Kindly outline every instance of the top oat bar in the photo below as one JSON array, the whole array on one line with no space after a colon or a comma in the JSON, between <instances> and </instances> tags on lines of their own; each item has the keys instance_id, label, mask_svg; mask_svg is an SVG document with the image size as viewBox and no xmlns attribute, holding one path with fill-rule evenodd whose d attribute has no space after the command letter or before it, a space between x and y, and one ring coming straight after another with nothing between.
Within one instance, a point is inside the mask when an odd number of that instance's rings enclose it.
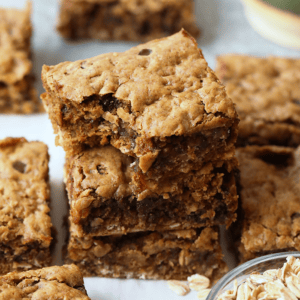
<instances>
[{"instance_id":1,"label":"top oat bar","mask_svg":"<svg viewBox=\"0 0 300 300\"><path fill-rule=\"evenodd\" d=\"M290 146L294 147L300 144L300 59L291 59L276 57L259 58L255 57L238 55L224 55L217 58L217 74L222 82L226 85L226 89L229 95L236 104L237 111L241 120L239 129L238 145L253 144L267 145L268 144Z\"/></svg>"},{"instance_id":2,"label":"top oat bar","mask_svg":"<svg viewBox=\"0 0 300 300\"><path fill-rule=\"evenodd\" d=\"M175 33L183 28L189 31L194 37L198 37L200 32L195 23L194 8L194 0L61 0L59 20L57 28L61 35L65 38L74 40L79 39L121 40L142 41L148 41L156 38L160 38Z\"/></svg>"},{"instance_id":3,"label":"top oat bar","mask_svg":"<svg viewBox=\"0 0 300 300\"><path fill-rule=\"evenodd\" d=\"M233 103L227 95L223 86L209 67L195 41L186 31L183 30L172 36L135 47L123 53L112 53L74 62L64 62L54 66L43 66L42 78L46 91L42 97L57 136L56 143L63 146L68 156L78 153L87 148L109 143L126 154L136 158L135 165L142 175L146 173L157 181L162 176L178 173L186 173L193 169L200 169L206 162L231 159L234 154L234 145L237 133L238 118Z\"/></svg>"}]
</instances>

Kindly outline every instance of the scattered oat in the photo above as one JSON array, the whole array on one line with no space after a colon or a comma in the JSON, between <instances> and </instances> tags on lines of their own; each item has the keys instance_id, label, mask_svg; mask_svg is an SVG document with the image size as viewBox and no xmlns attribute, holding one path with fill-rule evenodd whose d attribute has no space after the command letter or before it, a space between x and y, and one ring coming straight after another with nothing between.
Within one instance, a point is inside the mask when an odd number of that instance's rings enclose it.
<instances>
[{"instance_id":1,"label":"scattered oat","mask_svg":"<svg viewBox=\"0 0 300 300\"><path fill-rule=\"evenodd\" d=\"M250 275L245 282L243 282L237 289L237 280L234 284L234 289L225 291L217 300L274 300L278 299L283 300L295 300L300 299L300 259L289 256L286 263L279 269L271 269L266 271L262 274L255 272Z\"/></svg>"},{"instance_id":2,"label":"scattered oat","mask_svg":"<svg viewBox=\"0 0 300 300\"><path fill-rule=\"evenodd\" d=\"M205 300L210 292L212 290L207 288L206 288L201 290L197 293L197 295L198 299L201 300Z\"/></svg>"},{"instance_id":3,"label":"scattered oat","mask_svg":"<svg viewBox=\"0 0 300 300\"><path fill-rule=\"evenodd\" d=\"M206 289L210 286L210 282L209 278L206 277L202 275L196 274L189 277L188 276L188 281L190 289L197 291L202 291L200 290Z\"/></svg>"},{"instance_id":4,"label":"scattered oat","mask_svg":"<svg viewBox=\"0 0 300 300\"><path fill-rule=\"evenodd\" d=\"M190 290L189 286L185 283L177 280L169 280L168 283L169 288L173 291L178 295L183 296L187 295L190 291Z\"/></svg>"}]
</instances>

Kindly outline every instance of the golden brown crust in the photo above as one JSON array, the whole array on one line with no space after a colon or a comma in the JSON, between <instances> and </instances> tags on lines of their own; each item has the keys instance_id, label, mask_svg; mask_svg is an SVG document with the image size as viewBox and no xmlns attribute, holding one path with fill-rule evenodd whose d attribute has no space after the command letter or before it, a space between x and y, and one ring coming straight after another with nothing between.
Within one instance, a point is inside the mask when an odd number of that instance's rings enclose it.
<instances>
[{"instance_id":1,"label":"golden brown crust","mask_svg":"<svg viewBox=\"0 0 300 300\"><path fill-rule=\"evenodd\" d=\"M29 299L47 300L51 298L53 300L77 300L81 299L86 300L90 300L86 293L82 276L78 267L72 264L73 265L66 265L59 267L57 266L51 267L19 273L15 271L4 276L0 277L0 300L12 299L16 300Z\"/></svg>"},{"instance_id":2,"label":"golden brown crust","mask_svg":"<svg viewBox=\"0 0 300 300\"><path fill-rule=\"evenodd\" d=\"M52 226L49 214L50 210L49 205L50 192L48 176L48 164L49 158L47 146L41 142L28 142L23 138L7 138L0 141L0 240L0 249L2 258L0 262L0 274L13 270L23 270L29 268L36 268L42 266L47 266L51 261L50 247L52 242L51 231Z\"/></svg>"},{"instance_id":3,"label":"golden brown crust","mask_svg":"<svg viewBox=\"0 0 300 300\"><path fill-rule=\"evenodd\" d=\"M300 220L299 216L300 206L300 146L296 149L274 146L247 146L249 147L237 149L237 157L240 163L241 179L240 177L242 207L244 211L244 216L241 243L239 248L242 256L242 260L247 260L263 254L288 250L300 250L300 242L298 237L300 230Z\"/></svg>"},{"instance_id":4,"label":"golden brown crust","mask_svg":"<svg viewBox=\"0 0 300 300\"><path fill-rule=\"evenodd\" d=\"M73 39L89 39L112 40L148 41L170 35L184 28L190 32L194 37L198 37L200 32L196 25L194 11L194 0L115 0L61 0L59 20L57 28L60 33L64 38Z\"/></svg>"},{"instance_id":5,"label":"golden brown crust","mask_svg":"<svg viewBox=\"0 0 300 300\"><path fill-rule=\"evenodd\" d=\"M216 72L222 82L226 85L226 89L236 106L237 111L241 120L239 128L239 140L240 144L246 143L255 144L273 144L289 146L296 146L300 144L300 77L299 73L300 63L300 59L293 59L274 57L261 58L248 56L236 55L225 55L218 57Z\"/></svg>"}]
</instances>

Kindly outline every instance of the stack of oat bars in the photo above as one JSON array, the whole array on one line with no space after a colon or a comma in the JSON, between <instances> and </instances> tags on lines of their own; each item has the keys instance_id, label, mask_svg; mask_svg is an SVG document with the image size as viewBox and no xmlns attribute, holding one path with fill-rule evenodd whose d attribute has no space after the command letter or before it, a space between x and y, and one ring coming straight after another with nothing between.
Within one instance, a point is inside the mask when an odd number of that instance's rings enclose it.
<instances>
[{"instance_id":1,"label":"stack of oat bars","mask_svg":"<svg viewBox=\"0 0 300 300\"><path fill-rule=\"evenodd\" d=\"M216 281L228 269L223 261L219 240L218 225L230 225L236 218L237 199L235 180L237 161L234 156L238 122L235 107L217 78L209 67L195 41L185 30L171 36L135 47L123 53L112 53L74 62L64 62L57 65L43 67L42 78L46 91L42 98L56 134L56 144L63 146L66 153L64 176L68 196L69 210L69 233L65 256L66 262L73 262L79 266L85 276L161 279L186 279L190 274L200 273Z\"/></svg>"}]
</instances>

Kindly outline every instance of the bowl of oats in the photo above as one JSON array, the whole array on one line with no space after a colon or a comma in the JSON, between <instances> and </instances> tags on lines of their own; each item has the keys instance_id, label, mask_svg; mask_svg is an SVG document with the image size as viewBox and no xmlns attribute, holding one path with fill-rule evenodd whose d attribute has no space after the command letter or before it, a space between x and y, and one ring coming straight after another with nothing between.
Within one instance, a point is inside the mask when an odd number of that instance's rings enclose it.
<instances>
[{"instance_id":1,"label":"bowl of oats","mask_svg":"<svg viewBox=\"0 0 300 300\"><path fill-rule=\"evenodd\" d=\"M264 256L251 260L237 267L228 273L213 287L206 300L252 300L259 299L263 300L276 299L283 299L296 300L300 298L300 252L284 252Z\"/></svg>"}]
</instances>

